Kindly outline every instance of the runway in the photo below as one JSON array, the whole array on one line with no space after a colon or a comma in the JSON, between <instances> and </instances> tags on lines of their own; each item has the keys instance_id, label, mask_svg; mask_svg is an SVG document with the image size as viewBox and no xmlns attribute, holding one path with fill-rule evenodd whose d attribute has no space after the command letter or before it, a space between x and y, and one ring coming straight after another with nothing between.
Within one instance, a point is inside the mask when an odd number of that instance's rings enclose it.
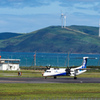
<instances>
[{"instance_id":1,"label":"runway","mask_svg":"<svg viewBox=\"0 0 100 100\"><path fill-rule=\"evenodd\" d=\"M100 78L80 78L76 79L70 78L59 78L55 79L51 78L43 79L45 78L23 78L19 77L21 78L0 78L0 83L100 83Z\"/></svg>"}]
</instances>

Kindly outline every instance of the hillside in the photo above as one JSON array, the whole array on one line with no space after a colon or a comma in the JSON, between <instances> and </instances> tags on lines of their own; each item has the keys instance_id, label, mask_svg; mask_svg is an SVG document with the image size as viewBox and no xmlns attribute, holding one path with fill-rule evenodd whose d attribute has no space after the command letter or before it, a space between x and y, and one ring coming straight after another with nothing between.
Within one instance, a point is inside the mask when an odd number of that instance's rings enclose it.
<instances>
[{"instance_id":1,"label":"hillside","mask_svg":"<svg viewBox=\"0 0 100 100\"><path fill-rule=\"evenodd\" d=\"M86 33L90 35L94 35L98 36L99 28L98 27L86 26L79 26L73 25L68 27L75 30L78 30L82 32Z\"/></svg>"},{"instance_id":2,"label":"hillside","mask_svg":"<svg viewBox=\"0 0 100 100\"><path fill-rule=\"evenodd\" d=\"M21 35L23 34L14 33L8 32L2 32L4 33L0 33L0 40L3 40L14 37Z\"/></svg>"},{"instance_id":3,"label":"hillside","mask_svg":"<svg viewBox=\"0 0 100 100\"><path fill-rule=\"evenodd\" d=\"M79 26L69 26L65 29L66 28L62 28L59 26L51 26L46 28L38 30L37 31L25 34L11 38L0 41L0 51L4 51L19 52L35 52L33 51L42 52L67 52L69 51L73 53L100 53L100 38L97 36L98 32L98 27Z\"/></svg>"}]
</instances>

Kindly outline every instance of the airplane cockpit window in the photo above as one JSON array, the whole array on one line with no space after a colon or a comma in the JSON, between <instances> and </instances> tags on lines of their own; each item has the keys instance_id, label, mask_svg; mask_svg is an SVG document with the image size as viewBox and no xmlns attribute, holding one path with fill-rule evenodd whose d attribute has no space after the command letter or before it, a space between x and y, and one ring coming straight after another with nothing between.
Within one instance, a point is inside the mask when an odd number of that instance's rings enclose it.
<instances>
[{"instance_id":1,"label":"airplane cockpit window","mask_svg":"<svg viewBox=\"0 0 100 100\"><path fill-rule=\"evenodd\" d=\"M45 72L51 73L51 71L47 71Z\"/></svg>"},{"instance_id":2,"label":"airplane cockpit window","mask_svg":"<svg viewBox=\"0 0 100 100\"><path fill-rule=\"evenodd\" d=\"M59 70L59 68L54 68L54 70Z\"/></svg>"}]
</instances>

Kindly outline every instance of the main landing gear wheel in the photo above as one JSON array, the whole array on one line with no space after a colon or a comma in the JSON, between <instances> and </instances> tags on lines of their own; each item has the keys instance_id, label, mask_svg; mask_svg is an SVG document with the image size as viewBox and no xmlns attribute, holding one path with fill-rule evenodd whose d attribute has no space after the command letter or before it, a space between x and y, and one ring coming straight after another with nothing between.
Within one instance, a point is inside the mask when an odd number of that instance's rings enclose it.
<instances>
[{"instance_id":1,"label":"main landing gear wheel","mask_svg":"<svg viewBox=\"0 0 100 100\"><path fill-rule=\"evenodd\" d=\"M55 79L58 77L54 76L54 80Z\"/></svg>"},{"instance_id":2,"label":"main landing gear wheel","mask_svg":"<svg viewBox=\"0 0 100 100\"><path fill-rule=\"evenodd\" d=\"M77 79L77 77L74 77L74 79Z\"/></svg>"},{"instance_id":3,"label":"main landing gear wheel","mask_svg":"<svg viewBox=\"0 0 100 100\"><path fill-rule=\"evenodd\" d=\"M47 77L44 78L47 79Z\"/></svg>"}]
</instances>

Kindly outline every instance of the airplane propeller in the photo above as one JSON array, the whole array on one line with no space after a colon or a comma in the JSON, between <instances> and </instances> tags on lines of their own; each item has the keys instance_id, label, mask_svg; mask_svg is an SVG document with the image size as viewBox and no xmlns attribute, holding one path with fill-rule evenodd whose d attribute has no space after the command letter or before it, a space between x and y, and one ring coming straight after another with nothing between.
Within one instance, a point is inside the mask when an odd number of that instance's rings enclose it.
<instances>
[{"instance_id":1,"label":"airplane propeller","mask_svg":"<svg viewBox=\"0 0 100 100\"><path fill-rule=\"evenodd\" d=\"M66 68L65 72L66 70L66 76L69 75L70 75L71 68Z\"/></svg>"}]
</instances>

